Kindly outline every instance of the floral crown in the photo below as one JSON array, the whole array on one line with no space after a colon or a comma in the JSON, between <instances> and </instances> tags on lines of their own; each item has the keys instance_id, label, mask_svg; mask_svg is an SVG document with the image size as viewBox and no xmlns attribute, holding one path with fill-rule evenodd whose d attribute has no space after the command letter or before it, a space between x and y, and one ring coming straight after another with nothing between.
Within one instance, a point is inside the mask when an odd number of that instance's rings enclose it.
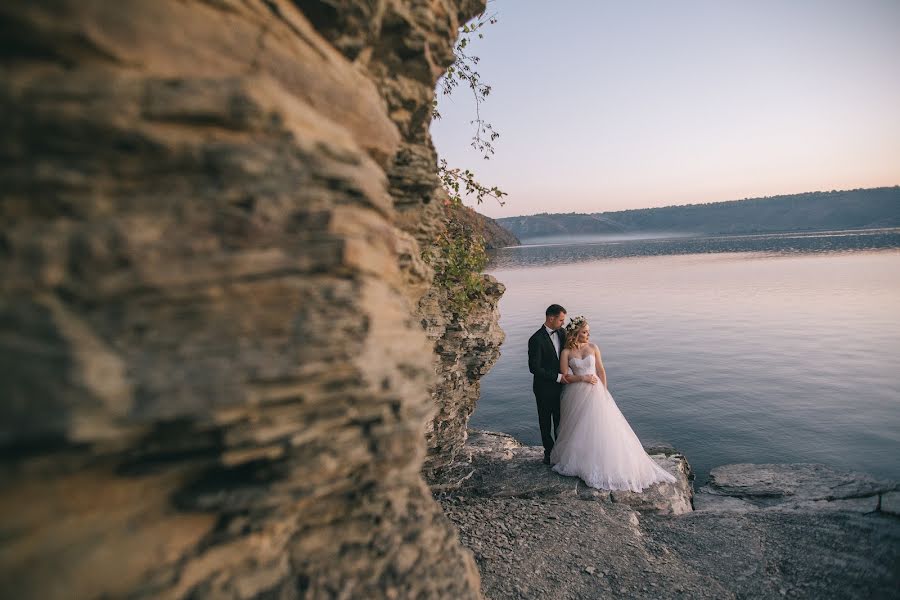
<instances>
[{"instance_id":1,"label":"floral crown","mask_svg":"<svg viewBox=\"0 0 900 600\"><path fill-rule=\"evenodd\" d=\"M573 333L579 329L583 325L587 322L584 316L578 315L580 316L573 317L565 328L567 336Z\"/></svg>"}]
</instances>

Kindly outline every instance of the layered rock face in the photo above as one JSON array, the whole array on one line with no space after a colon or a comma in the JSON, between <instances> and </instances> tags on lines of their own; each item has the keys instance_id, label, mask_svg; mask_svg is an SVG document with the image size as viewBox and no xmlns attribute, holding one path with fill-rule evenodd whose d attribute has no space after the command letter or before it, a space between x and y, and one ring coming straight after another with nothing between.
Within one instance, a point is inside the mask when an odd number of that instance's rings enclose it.
<instances>
[{"instance_id":1,"label":"layered rock face","mask_svg":"<svg viewBox=\"0 0 900 600\"><path fill-rule=\"evenodd\" d=\"M427 128L435 80L450 62L457 27L484 6L464 0L354 2L348 1L131 0L111 3L59 2L7 3L0 8L2 43L0 178L0 372L3 394L0 409L0 589L17 598L147 597L164 598L477 597L478 573L420 478L436 376L433 343L454 329L434 324L425 337L419 306L437 323L440 306L429 304L430 269L420 259L420 244L437 225L432 199L440 195ZM450 378L468 401L483 366L461 362ZM495 302L480 314L496 328Z\"/></svg>"},{"instance_id":2,"label":"layered rock face","mask_svg":"<svg viewBox=\"0 0 900 600\"><path fill-rule=\"evenodd\" d=\"M466 444L468 422L480 395L480 379L499 358L499 349L505 336L499 325L498 300L506 288L490 276L484 275L484 295L472 303L467 312L462 315L447 310L446 291L436 287L431 288L421 301L419 307L428 338L433 341L439 380L432 394L436 412L426 427L426 440L428 444L428 455L425 465L426 478L433 483L444 479L460 460L467 461L469 457L460 454Z\"/></svg>"}]
</instances>

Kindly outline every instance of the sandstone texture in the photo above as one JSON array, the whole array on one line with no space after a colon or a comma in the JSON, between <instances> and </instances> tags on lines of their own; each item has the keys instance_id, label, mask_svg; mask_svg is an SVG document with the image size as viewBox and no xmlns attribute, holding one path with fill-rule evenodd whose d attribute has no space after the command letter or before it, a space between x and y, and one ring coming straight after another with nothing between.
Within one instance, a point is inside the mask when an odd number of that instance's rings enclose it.
<instances>
[{"instance_id":1,"label":"sandstone texture","mask_svg":"<svg viewBox=\"0 0 900 600\"><path fill-rule=\"evenodd\" d=\"M542 449L524 447L506 434L473 431L465 451L470 461L457 463L456 477L433 488L446 513L459 528L461 540L474 554L481 573L484 596L493 599L549 597L567 599L620 598L788 598L829 599L895 598L900 585L900 518L885 510L897 484L877 481L865 474L836 471L820 465L727 465L714 470L708 486L692 495L689 464L674 449L663 446L645 448L654 458L680 479L671 489L645 489L647 499L588 489L577 479L558 476L542 463ZM881 509L866 511L845 502L858 497L868 500L882 494ZM692 498L694 509L682 510L682 500Z\"/></svg>"},{"instance_id":2,"label":"sandstone texture","mask_svg":"<svg viewBox=\"0 0 900 600\"><path fill-rule=\"evenodd\" d=\"M0 589L13 598L344 598L479 597L479 573L419 475L427 450L422 431L431 426L433 454L462 444L465 419L477 394L477 382L499 343L495 306L501 287L475 313L478 325L461 322L430 298L431 270L421 259L422 246L440 224L434 207L442 197L428 131L435 81L450 63L458 27L484 7L472 0L309 0L125 0L118 2L40 1L0 5L2 40L0 192ZM432 394L444 384L466 407L440 406L453 426L435 426ZM476 341L488 329L494 341Z\"/></svg>"}]
</instances>

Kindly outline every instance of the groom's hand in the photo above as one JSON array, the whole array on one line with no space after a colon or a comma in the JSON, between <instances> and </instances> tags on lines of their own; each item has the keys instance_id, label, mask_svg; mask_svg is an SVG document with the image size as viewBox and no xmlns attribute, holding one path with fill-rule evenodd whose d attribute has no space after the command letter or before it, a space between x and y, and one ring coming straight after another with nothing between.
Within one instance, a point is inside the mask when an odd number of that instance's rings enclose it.
<instances>
[{"instance_id":1,"label":"groom's hand","mask_svg":"<svg viewBox=\"0 0 900 600\"><path fill-rule=\"evenodd\" d=\"M564 384L567 384L571 383L570 378L569 380L569 375L563 373L560 381Z\"/></svg>"}]
</instances>

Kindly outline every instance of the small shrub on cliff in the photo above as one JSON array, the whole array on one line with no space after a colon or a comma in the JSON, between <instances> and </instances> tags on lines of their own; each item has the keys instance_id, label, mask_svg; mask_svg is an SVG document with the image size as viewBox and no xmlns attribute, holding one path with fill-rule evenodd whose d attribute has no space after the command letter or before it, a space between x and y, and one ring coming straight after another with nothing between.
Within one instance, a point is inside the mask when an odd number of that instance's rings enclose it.
<instances>
[{"instance_id":1,"label":"small shrub on cliff","mask_svg":"<svg viewBox=\"0 0 900 600\"><path fill-rule=\"evenodd\" d=\"M450 202L447 207L444 228L430 248L424 249L422 255L424 260L435 268L434 285L445 290L452 310L456 314L463 315L467 314L473 303L483 296L484 290L483 272L488 260L482 235L475 224L458 216L461 205Z\"/></svg>"},{"instance_id":2,"label":"small shrub on cliff","mask_svg":"<svg viewBox=\"0 0 900 600\"><path fill-rule=\"evenodd\" d=\"M502 198L508 195L496 186L488 186L479 182L471 170L450 167L442 158L438 164L438 176L449 197L445 207L444 228L433 244L422 252L423 259L435 268L434 285L446 291L451 311L458 315L466 315L473 304L485 293L482 272L488 262L482 228L476 219L467 214L462 202L463 197L474 196L479 205L487 198L493 198L502 205ZM458 41L454 48L455 60L438 83L438 91L445 96L450 95L462 85L472 91L475 107L475 119L469 123L474 126L471 146L487 160L494 152L494 143L500 136L482 117L480 107L492 89L483 82L476 68L480 59L468 53L467 48L472 39L483 37L482 28L497 22L496 16L482 14L460 28ZM436 99L433 106L433 118L440 119Z\"/></svg>"}]
</instances>

